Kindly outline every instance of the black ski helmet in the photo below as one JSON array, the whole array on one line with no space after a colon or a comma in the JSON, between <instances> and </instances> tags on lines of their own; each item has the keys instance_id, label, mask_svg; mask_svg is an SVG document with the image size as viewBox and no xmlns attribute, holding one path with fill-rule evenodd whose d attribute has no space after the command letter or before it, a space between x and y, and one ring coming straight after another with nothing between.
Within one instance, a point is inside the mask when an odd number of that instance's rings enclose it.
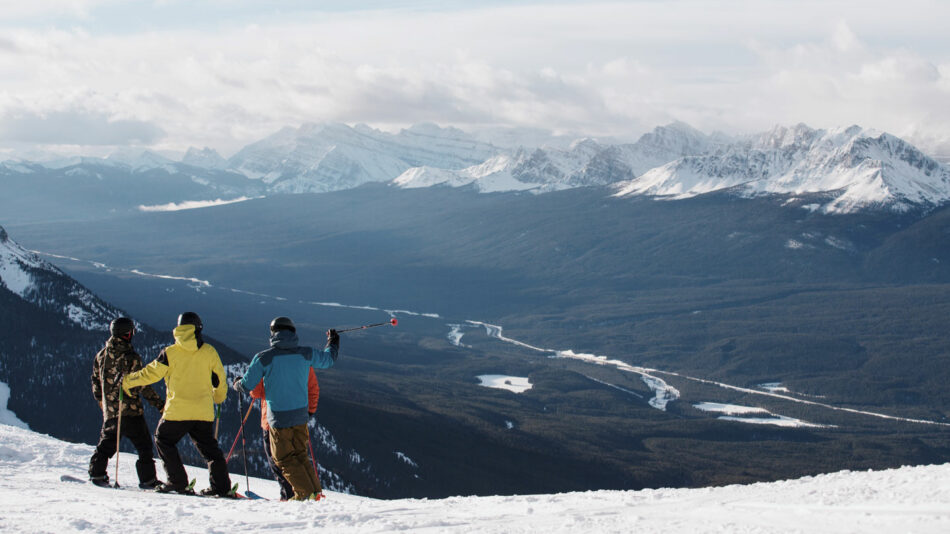
<instances>
[{"instance_id":1,"label":"black ski helmet","mask_svg":"<svg viewBox=\"0 0 950 534\"><path fill-rule=\"evenodd\" d=\"M135 330L134 322L129 317L119 317L110 322L110 332L112 336L124 338L130 340Z\"/></svg>"},{"instance_id":2,"label":"black ski helmet","mask_svg":"<svg viewBox=\"0 0 950 534\"><path fill-rule=\"evenodd\" d=\"M181 314L178 319L178 326L187 325L195 325L195 332L200 332L203 327L202 322L200 318L197 313L188 311Z\"/></svg>"},{"instance_id":3,"label":"black ski helmet","mask_svg":"<svg viewBox=\"0 0 950 534\"><path fill-rule=\"evenodd\" d=\"M270 327L270 332L275 332L281 330L289 330L296 333L296 328L293 322L290 318L284 316L280 316L272 320Z\"/></svg>"}]
</instances>

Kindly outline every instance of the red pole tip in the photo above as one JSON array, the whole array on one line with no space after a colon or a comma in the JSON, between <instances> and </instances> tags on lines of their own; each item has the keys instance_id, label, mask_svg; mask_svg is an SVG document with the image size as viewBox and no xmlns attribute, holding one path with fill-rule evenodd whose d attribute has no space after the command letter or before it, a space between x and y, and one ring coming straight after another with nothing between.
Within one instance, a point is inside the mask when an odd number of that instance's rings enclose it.
<instances>
[{"instance_id":1,"label":"red pole tip","mask_svg":"<svg viewBox=\"0 0 950 534\"><path fill-rule=\"evenodd\" d=\"M396 318L392 318L390 322L391 324L391 325L395 326L399 323L398 322Z\"/></svg>"}]
</instances>

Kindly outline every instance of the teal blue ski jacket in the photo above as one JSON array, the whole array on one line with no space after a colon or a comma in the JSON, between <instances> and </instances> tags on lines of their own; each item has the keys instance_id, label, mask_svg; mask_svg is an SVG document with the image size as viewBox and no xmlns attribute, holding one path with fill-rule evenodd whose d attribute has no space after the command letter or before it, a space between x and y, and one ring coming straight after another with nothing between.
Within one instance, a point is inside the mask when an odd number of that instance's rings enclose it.
<instances>
[{"instance_id":1,"label":"teal blue ski jacket","mask_svg":"<svg viewBox=\"0 0 950 534\"><path fill-rule=\"evenodd\" d=\"M318 350L308 346L299 346L297 334L289 330L281 330L272 334L270 340L271 347L255 355L247 371L241 379L244 390L251 391L263 380L268 412L267 419L271 428L286 428L307 423L309 414L308 380L311 368L318 369L325 369L333 366L339 355L339 343L334 344L328 343L324 349Z\"/></svg>"}]
</instances>

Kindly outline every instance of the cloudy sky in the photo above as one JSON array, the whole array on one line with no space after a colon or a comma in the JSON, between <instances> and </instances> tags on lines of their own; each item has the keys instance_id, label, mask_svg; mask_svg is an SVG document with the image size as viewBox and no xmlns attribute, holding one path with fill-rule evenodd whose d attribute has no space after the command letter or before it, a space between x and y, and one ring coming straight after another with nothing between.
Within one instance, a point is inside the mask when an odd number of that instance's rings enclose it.
<instances>
[{"instance_id":1,"label":"cloudy sky","mask_svg":"<svg viewBox=\"0 0 950 534\"><path fill-rule=\"evenodd\" d=\"M322 121L362 123L390 131L427 121L469 129L496 126L515 126L632 139L658 125L679 119L707 132L748 133L801 122L820 128L857 124L909 137L931 151L950 151L950 2L942 0L719 0L652 0L609 2L538 0L426 1L266 0L0 0L0 155L29 147L90 154L130 145L170 151L209 146L226 155L283 127Z\"/></svg>"}]
</instances>

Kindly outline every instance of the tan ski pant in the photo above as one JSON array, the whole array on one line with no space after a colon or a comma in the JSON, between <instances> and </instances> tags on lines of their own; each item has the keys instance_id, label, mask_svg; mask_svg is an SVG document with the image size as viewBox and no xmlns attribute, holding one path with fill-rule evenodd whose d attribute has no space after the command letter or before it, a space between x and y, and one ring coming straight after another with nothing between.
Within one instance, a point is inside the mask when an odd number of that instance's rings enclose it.
<instances>
[{"instance_id":1,"label":"tan ski pant","mask_svg":"<svg viewBox=\"0 0 950 534\"><path fill-rule=\"evenodd\" d=\"M294 500L306 500L314 493L321 493L322 489L314 471L309 455L309 435L307 425L302 424L296 426L278 429L271 427L269 431L271 450L274 459L286 479L294 489Z\"/></svg>"}]
</instances>

